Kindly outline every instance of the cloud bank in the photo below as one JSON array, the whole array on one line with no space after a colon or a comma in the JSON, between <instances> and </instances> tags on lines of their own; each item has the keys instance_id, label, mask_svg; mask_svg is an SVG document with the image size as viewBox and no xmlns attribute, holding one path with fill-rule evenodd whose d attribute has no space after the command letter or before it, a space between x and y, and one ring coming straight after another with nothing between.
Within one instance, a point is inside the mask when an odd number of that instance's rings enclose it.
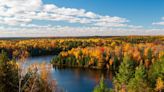
<instances>
[{"instance_id":1,"label":"cloud bank","mask_svg":"<svg viewBox=\"0 0 164 92\"><path fill-rule=\"evenodd\" d=\"M102 26L119 27L131 27L131 25L127 25L126 23L130 20L127 20L127 19L115 16L114 17L108 16L104 16L82 9L71 8L59 7L53 4L43 4L41 0L1 0L0 3L0 23L3 24L12 25L27 24L31 22L33 21L31 20L39 20L58 21L65 21L71 23L77 23L93 25L98 26Z\"/></svg>"},{"instance_id":2,"label":"cloud bank","mask_svg":"<svg viewBox=\"0 0 164 92\"><path fill-rule=\"evenodd\" d=\"M134 29L134 28L129 30L121 28L117 28L99 27L79 27L61 26L52 26L54 27L47 25L49 26L41 26L29 25L28 28L8 28L4 30L3 29L1 26L0 30L1 28L1 32L0 37L8 37L9 34L11 38L12 37L17 37L19 35L21 37L53 37L58 36L56 37L63 36L61 37L66 36L120 36L120 33L122 36L131 35L162 35L164 34L164 30L162 29Z\"/></svg>"},{"instance_id":3,"label":"cloud bank","mask_svg":"<svg viewBox=\"0 0 164 92\"><path fill-rule=\"evenodd\" d=\"M81 36L102 35L132 35L130 34L137 35L145 35L143 34L152 35L157 35L164 34L164 30L162 29L152 29L148 30L145 29L141 26L132 25L128 19L116 16L102 15L89 11L84 10L86 9L81 9L62 7L58 7L57 5L53 4L45 4L40 0L0 0L0 37L19 36L27 37L31 36L35 37L36 36ZM50 22L60 22L66 22L72 24L77 23L81 25L80 27L67 26L55 25L51 25L54 24ZM156 22L158 23L153 23L153 25L164 25L164 22ZM42 22L42 25L32 23L34 22L32 21L37 21ZM48 21L48 25L47 22L45 25L44 21ZM164 18L161 19L164 20Z\"/></svg>"}]
</instances>

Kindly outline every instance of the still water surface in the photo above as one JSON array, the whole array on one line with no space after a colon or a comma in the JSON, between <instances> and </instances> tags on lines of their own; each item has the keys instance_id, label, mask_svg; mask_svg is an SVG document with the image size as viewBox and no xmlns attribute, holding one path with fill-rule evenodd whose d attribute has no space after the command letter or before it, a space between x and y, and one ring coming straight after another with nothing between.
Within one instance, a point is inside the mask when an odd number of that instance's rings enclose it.
<instances>
[{"instance_id":1,"label":"still water surface","mask_svg":"<svg viewBox=\"0 0 164 92\"><path fill-rule=\"evenodd\" d=\"M92 92L93 88L97 85L102 75L105 77L105 81L108 87L112 87L112 73L107 71L103 72L100 70L83 69L75 68L54 68L51 70L52 76L52 78L56 80L59 87L63 88L66 92ZM51 60L52 56L45 56L41 57L36 57L28 58L27 61L26 65L29 65L35 63L39 63L46 62L44 63L49 64L50 60Z\"/></svg>"}]
</instances>

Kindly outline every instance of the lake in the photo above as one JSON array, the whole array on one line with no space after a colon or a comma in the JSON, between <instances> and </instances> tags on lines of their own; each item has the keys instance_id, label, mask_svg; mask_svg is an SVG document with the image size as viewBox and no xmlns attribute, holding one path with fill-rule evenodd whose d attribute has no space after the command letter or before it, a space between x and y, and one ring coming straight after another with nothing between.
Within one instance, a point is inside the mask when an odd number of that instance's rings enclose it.
<instances>
[{"instance_id":1,"label":"lake","mask_svg":"<svg viewBox=\"0 0 164 92\"><path fill-rule=\"evenodd\" d=\"M72 68L58 68L56 67L51 69L52 78L57 81L58 86L63 89L67 92L92 92L94 87L98 84L101 77L103 74L106 83L108 87L112 87L112 73L108 71L97 70L89 69ZM49 63L51 59L54 56L43 56L41 57L32 57L27 59L26 64L27 66L34 63L40 63L45 62L47 64L51 64Z\"/></svg>"}]
</instances>

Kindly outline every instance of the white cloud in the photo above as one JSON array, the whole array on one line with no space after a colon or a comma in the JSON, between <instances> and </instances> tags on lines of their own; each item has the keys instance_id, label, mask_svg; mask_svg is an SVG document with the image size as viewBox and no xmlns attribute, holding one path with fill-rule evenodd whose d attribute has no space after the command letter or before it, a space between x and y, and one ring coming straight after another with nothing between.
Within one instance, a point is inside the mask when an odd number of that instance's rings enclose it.
<instances>
[{"instance_id":1,"label":"white cloud","mask_svg":"<svg viewBox=\"0 0 164 92\"><path fill-rule=\"evenodd\" d=\"M5 3L3 4L7 6L7 7L16 9L18 11L32 11L36 10L40 8L42 4L42 1L40 0L1 0L1 3Z\"/></svg>"},{"instance_id":2,"label":"white cloud","mask_svg":"<svg viewBox=\"0 0 164 92\"><path fill-rule=\"evenodd\" d=\"M97 15L92 12L87 12L86 15L86 17L91 18L97 18Z\"/></svg>"},{"instance_id":3,"label":"white cloud","mask_svg":"<svg viewBox=\"0 0 164 92\"><path fill-rule=\"evenodd\" d=\"M45 28L52 27L52 25L42 25L30 24L21 24L20 26L24 28Z\"/></svg>"},{"instance_id":4,"label":"white cloud","mask_svg":"<svg viewBox=\"0 0 164 92\"><path fill-rule=\"evenodd\" d=\"M159 22L151 23L154 25L163 25L164 27L164 20L163 22Z\"/></svg>"},{"instance_id":5,"label":"white cloud","mask_svg":"<svg viewBox=\"0 0 164 92\"><path fill-rule=\"evenodd\" d=\"M0 14L2 16L15 16L15 14L27 12L35 11L41 7L42 3L42 1L40 0L0 0L0 7L4 8L3 9L2 13L3 12L6 14L4 15L1 13Z\"/></svg>"},{"instance_id":6,"label":"white cloud","mask_svg":"<svg viewBox=\"0 0 164 92\"><path fill-rule=\"evenodd\" d=\"M90 11L87 11L83 9L69 8L63 7L59 7L53 4L43 4L42 0L0 0L0 37L10 37L8 36L15 37L19 36L24 37L29 37L34 36L32 37L41 36L93 36L98 35L105 36L112 35L110 36L117 35L164 35L164 29L145 29L141 27L143 26L137 26L129 24L129 20L128 19L116 16L101 15ZM82 23L81 27L59 26L52 26L49 22L51 21L55 22L58 21L64 21L70 23ZM37 25L32 23L33 20L39 20L39 22L43 20L49 21L48 22L45 26L45 24L41 25ZM152 24L154 25L164 25L164 16L161 21L162 22L158 22ZM90 27L82 27L83 25L84 24Z\"/></svg>"},{"instance_id":7,"label":"white cloud","mask_svg":"<svg viewBox=\"0 0 164 92\"><path fill-rule=\"evenodd\" d=\"M53 10L58 8L58 7L52 4L48 4L43 6L43 11L48 12L52 12Z\"/></svg>"},{"instance_id":8,"label":"white cloud","mask_svg":"<svg viewBox=\"0 0 164 92\"><path fill-rule=\"evenodd\" d=\"M162 17L160 22L155 22L151 24L153 25L157 25L164 26L164 17Z\"/></svg>"},{"instance_id":9,"label":"white cloud","mask_svg":"<svg viewBox=\"0 0 164 92\"><path fill-rule=\"evenodd\" d=\"M137 29L142 28L144 27L142 26L140 26L128 25L129 28L139 28Z\"/></svg>"},{"instance_id":10,"label":"white cloud","mask_svg":"<svg viewBox=\"0 0 164 92\"><path fill-rule=\"evenodd\" d=\"M139 29L139 30L135 28L125 29L127 28L117 28L99 27L78 27L60 26L53 26L49 25L42 27L44 26L32 25L22 25L22 27L21 28L17 28L9 27L8 28L0 27L1 32L0 37L32 37L38 37L43 36L47 37L64 36L95 36L112 36L129 35L164 35L164 29Z\"/></svg>"},{"instance_id":11,"label":"white cloud","mask_svg":"<svg viewBox=\"0 0 164 92\"><path fill-rule=\"evenodd\" d=\"M30 23L33 20L39 20L58 21L65 21L71 23L76 23L87 24L91 26L96 26L115 27L129 27L127 23L128 22L130 22L127 19L115 16L113 17L109 16L105 16L94 13L90 11L87 11L83 9L69 8L63 7L59 7L53 4L43 4L42 0L0 0L0 17L2 18L0 21L1 24L15 25L26 24Z\"/></svg>"}]
</instances>

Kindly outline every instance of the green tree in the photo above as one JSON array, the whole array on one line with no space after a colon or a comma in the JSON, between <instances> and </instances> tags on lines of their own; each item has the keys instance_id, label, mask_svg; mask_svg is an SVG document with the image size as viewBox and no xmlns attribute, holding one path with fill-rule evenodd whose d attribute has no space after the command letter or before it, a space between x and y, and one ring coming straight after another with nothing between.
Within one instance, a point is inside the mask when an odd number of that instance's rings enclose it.
<instances>
[{"instance_id":1,"label":"green tree","mask_svg":"<svg viewBox=\"0 0 164 92\"><path fill-rule=\"evenodd\" d=\"M117 70L117 69L119 65L119 61L117 56L114 56L113 69L116 70Z\"/></svg>"},{"instance_id":2,"label":"green tree","mask_svg":"<svg viewBox=\"0 0 164 92\"><path fill-rule=\"evenodd\" d=\"M99 84L99 85L94 88L93 92L110 92L110 90L107 86L104 81L104 78L102 76Z\"/></svg>"},{"instance_id":3,"label":"green tree","mask_svg":"<svg viewBox=\"0 0 164 92\"><path fill-rule=\"evenodd\" d=\"M135 77L130 79L130 83L129 81L127 88L128 92L142 92L147 91L145 92L150 92L150 88L148 87L147 82L145 79L147 79L146 69L145 69L144 65L141 64L136 68L135 73Z\"/></svg>"},{"instance_id":4,"label":"green tree","mask_svg":"<svg viewBox=\"0 0 164 92\"><path fill-rule=\"evenodd\" d=\"M152 50L150 49L149 48L147 57L150 62L152 59Z\"/></svg>"},{"instance_id":5,"label":"green tree","mask_svg":"<svg viewBox=\"0 0 164 92\"><path fill-rule=\"evenodd\" d=\"M164 57L160 57L162 58L160 59L151 65L151 66L148 72L148 79L150 83L151 87L153 87L154 89L156 82L157 78L160 77L163 79L164 79L164 66L163 68L164 64Z\"/></svg>"},{"instance_id":6,"label":"green tree","mask_svg":"<svg viewBox=\"0 0 164 92\"><path fill-rule=\"evenodd\" d=\"M130 57L126 56L123 58L123 61L119 67L118 74L117 72L115 79L114 77L115 89L118 90L122 90L124 87L126 90L126 86L131 78L133 78L134 74L134 69L135 65L134 67L134 61L131 60Z\"/></svg>"}]
</instances>

